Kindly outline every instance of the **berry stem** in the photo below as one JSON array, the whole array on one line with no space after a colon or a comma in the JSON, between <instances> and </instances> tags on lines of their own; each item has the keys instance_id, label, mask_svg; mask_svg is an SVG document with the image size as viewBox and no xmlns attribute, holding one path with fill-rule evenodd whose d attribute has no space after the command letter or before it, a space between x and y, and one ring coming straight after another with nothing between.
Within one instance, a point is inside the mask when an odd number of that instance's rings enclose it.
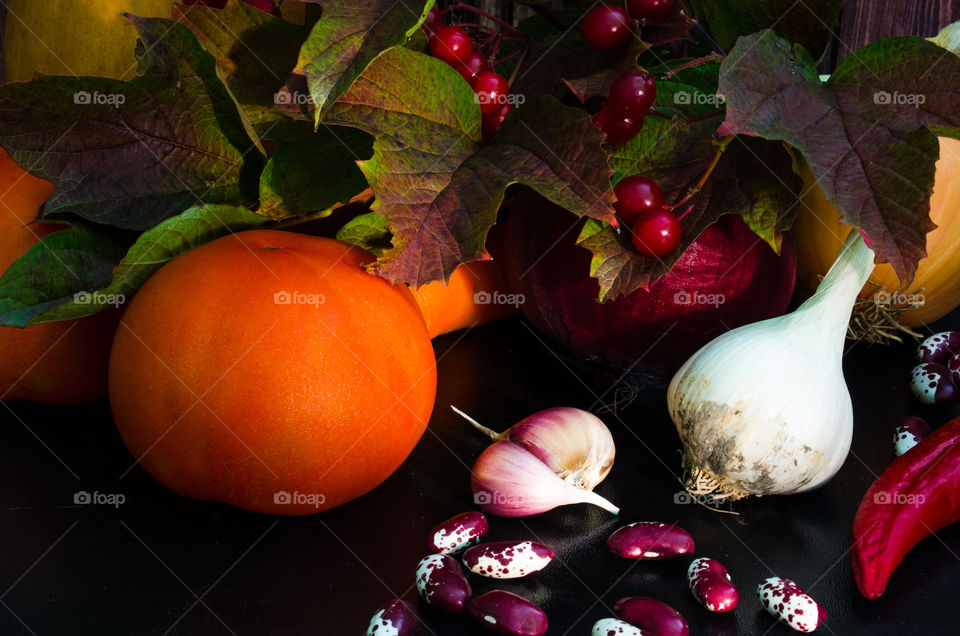
<instances>
[{"instance_id":1,"label":"berry stem","mask_svg":"<svg viewBox=\"0 0 960 636\"><path fill-rule=\"evenodd\" d=\"M529 47L525 47L520 50L520 54L518 59L508 80L508 85L513 86L514 82L519 70L521 67L529 49Z\"/></svg>"},{"instance_id":2,"label":"berry stem","mask_svg":"<svg viewBox=\"0 0 960 636\"><path fill-rule=\"evenodd\" d=\"M477 23L467 23L462 22L458 23L454 23L449 26L453 26L466 29L477 29L485 31L489 33L495 34L500 32L496 29L489 26Z\"/></svg>"},{"instance_id":3,"label":"berry stem","mask_svg":"<svg viewBox=\"0 0 960 636\"><path fill-rule=\"evenodd\" d=\"M696 18L689 16L684 2L684 8L680 10L681 16L688 25L698 32L699 35L718 53L725 56L726 54L722 48L703 27Z\"/></svg>"},{"instance_id":4,"label":"berry stem","mask_svg":"<svg viewBox=\"0 0 960 636\"><path fill-rule=\"evenodd\" d=\"M697 183L687 191L684 197L669 207L672 212L691 200L700 192L719 162L729 144L735 137L735 135L727 135L716 142L718 147L715 156ZM689 209L684 214L689 213Z\"/></svg>"},{"instance_id":5,"label":"berry stem","mask_svg":"<svg viewBox=\"0 0 960 636\"><path fill-rule=\"evenodd\" d=\"M693 68L712 63L720 63L725 59L725 55L717 53L715 53L689 61L670 70L661 77L664 79L669 79L678 73L688 69Z\"/></svg>"}]
</instances>

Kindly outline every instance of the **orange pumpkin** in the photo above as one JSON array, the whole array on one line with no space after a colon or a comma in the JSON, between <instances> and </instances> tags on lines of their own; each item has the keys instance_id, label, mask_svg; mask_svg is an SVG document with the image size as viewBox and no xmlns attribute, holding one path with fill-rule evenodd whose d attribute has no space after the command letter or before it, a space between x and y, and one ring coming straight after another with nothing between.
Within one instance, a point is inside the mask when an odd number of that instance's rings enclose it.
<instances>
[{"instance_id":1,"label":"orange pumpkin","mask_svg":"<svg viewBox=\"0 0 960 636\"><path fill-rule=\"evenodd\" d=\"M916 327L939 319L960 305L960 260L956 256L960 243L960 179L954 178L960 167L960 140L940 137L940 158L936 165L935 183L931 201L931 219L938 227L927 235L927 256L920 261L914 281L904 289L892 267L888 263L877 266L861 293L861 298L870 298L882 293L889 299L915 301L917 306L897 315L897 321L909 327ZM851 227L839 224L841 214L826 198L806 163L801 166L804 184L803 207L794 225L799 261L799 278L808 288L814 289L836 258Z\"/></svg>"}]
</instances>

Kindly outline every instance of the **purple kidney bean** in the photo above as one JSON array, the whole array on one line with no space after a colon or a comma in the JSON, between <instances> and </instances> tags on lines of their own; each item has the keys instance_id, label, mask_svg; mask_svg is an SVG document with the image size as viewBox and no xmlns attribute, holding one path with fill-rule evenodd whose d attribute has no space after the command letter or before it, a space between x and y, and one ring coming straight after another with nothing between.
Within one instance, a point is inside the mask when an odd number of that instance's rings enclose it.
<instances>
[{"instance_id":1,"label":"purple kidney bean","mask_svg":"<svg viewBox=\"0 0 960 636\"><path fill-rule=\"evenodd\" d=\"M736 607L739 601L739 592L732 582L726 568L718 561L708 558L700 558L693 561L690 565L687 572L689 586L694 596L707 610L718 613L731 611Z\"/></svg>"},{"instance_id":2,"label":"purple kidney bean","mask_svg":"<svg viewBox=\"0 0 960 636\"><path fill-rule=\"evenodd\" d=\"M378 609L371 620L366 633L367 636L414 636L417 622L415 611L406 603L399 599L390 602Z\"/></svg>"},{"instance_id":3,"label":"purple kidney bean","mask_svg":"<svg viewBox=\"0 0 960 636\"><path fill-rule=\"evenodd\" d=\"M456 560L446 555L434 554L423 558L419 563L416 572L416 584L419 593L424 602L438 610L451 613L460 613L471 596L471 589Z\"/></svg>"},{"instance_id":4,"label":"purple kidney bean","mask_svg":"<svg viewBox=\"0 0 960 636\"><path fill-rule=\"evenodd\" d=\"M505 541L480 544L465 551L462 557L463 562L469 571L486 577L504 579L519 578L539 571L546 567L552 560L554 553L548 546L532 541Z\"/></svg>"},{"instance_id":5,"label":"purple kidney bean","mask_svg":"<svg viewBox=\"0 0 960 636\"><path fill-rule=\"evenodd\" d=\"M591 632L591 636L656 636L655 634L647 630L642 629L626 622L615 618L606 618L598 620L594 625Z\"/></svg>"},{"instance_id":6,"label":"purple kidney bean","mask_svg":"<svg viewBox=\"0 0 960 636\"><path fill-rule=\"evenodd\" d=\"M940 405L955 401L960 395L947 367L937 363L923 363L914 367L911 376L911 389L916 398L923 404L935 404Z\"/></svg>"},{"instance_id":7,"label":"purple kidney bean","mask_svg":"<svg viewBox=\"0 0 960 636\"><path fill-rule=\"evenodd\" d=\"M476 543L489 531L488 519L480 512L472 511L457 515L438 525L430 531L427 544L428 551L432 553L451 554Z\"/></svg>"},{"instance_id":8,"label":"purple kidney bean","mask_svg":"<svg viewBox=\"0 0 960 636\"><path fill-rule=\"evenodd\" d=\"M894 435L894 447L895 453L898 457L906 452L921 441L933 431L928 423L920 417L907 417L895 430Z\"/></svg>"},{"instance_id":9,"label":"purple kidney bean","mask_svg":"<svg viewBox=\"0 0 960 636\"><path fill-rule=\"evenodd\" d=\"M637 596L620 599L614 606L614 611L620 619L640 628L652 632L658 636L689 636L689 629L686 622L677 610L667 604L655 599Z\"/></svg>"},{"instance_id":10,"label":"purple kidney bean","mask_svg":"<svg viewBox=\"0 0 960 636\"><path fill-rule=\"evenodd\" d=\"M956 386L960 386L960 354L951 357L947 363L947 368L950 374L950 378Z\"/></svg>"},{"instance_id":11,"label":"purple kidney bean","mask_svg":"<svg viewBox=\"0 0 960 636\"><path fill-rule=\"evenodd\" d=\"M954 331L947 331L935 334L925 339L919 346L917 352L917 362L922 363L930 362L942 364L946 364L948 360L960 352L960 332Z\"/></svg>"},{"instance_id":12,"label":"purple kidney bean","mask_svg":"<svg viewBox=\"0 0 960 636\"><path fill-rule=\"evenodd\" d=\"M792 581L778 577L771 577L763 581L758 587L758 596L761 603L766 610L774 616L785 622L795 630L803 632L811 632L826 621L827 615L826 610L796 584Z\"/></svg>"},{"instance_id":13,"label":"purple kidney bean","mask_svg":"<svg viewBox=\"0 0 960 636\"><path fill-rule=\"evenodd\" d=\"M607 539L607 544L610 550L621 557L637 559L662 559L680 556L692 553L695 548L694 541L691 535L681 528L672 525L656 522L638 522L619 528Z\"/></svg>"},{"instance_id":14,"label":"purple kidney bean","mask_svg":"<svg viewBox=\"0 0 960 636\"><path fill-rule=\"evenodd\" d=\"M548 625L547 616L538 606L523 597L501 590L493 590L471 600L467 606L468 613L479 623L491 631L512 636L540 636L546 632Z\"/></svg>"}]
</instances>

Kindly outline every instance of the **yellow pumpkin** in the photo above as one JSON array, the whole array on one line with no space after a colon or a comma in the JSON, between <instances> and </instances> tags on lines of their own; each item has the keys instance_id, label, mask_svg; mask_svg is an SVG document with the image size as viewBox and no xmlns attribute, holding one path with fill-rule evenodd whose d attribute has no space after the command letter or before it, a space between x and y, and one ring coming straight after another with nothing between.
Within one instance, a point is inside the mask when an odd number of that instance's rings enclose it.
<instances>
[{"instance_id":1,"label":"yellow pumpkin","mask_svg":"<svg viewBox=\"0 0 960 636\"><path fill-rule=\"evenodd\" d=\"M34 74L92 76L129 79L137 75L137 64L134 54L137 38L136 30L131 23L120 14L124 12L143 17L171 17L173 0L9 0L4 41L4 56L7 81L29 81Z\"/></svg>"},{"instance_id":2,"label":"yellow pumpkin","mask_svg":"<svg viewBox=\"0 0 960 636\"><path fill-rule=\"evenodd\" d=\"M960 169L960 140L940 137L940 158L936 165L935 183L931 200L931 219L938 227L927 235L927 256L920 261L915 280L904 290L899 280L889 263L877 266L861 293L861 298L875 298L881 291L889 299L913 300L922 303L895 316L900 323L909 327L917 327L941 318L960 304L960 259L956 256L960 245L960 178L954 178ZM808 166L804 162L801 169L804 183L803 206L794 225L799 261L799 276L802 283L811 289L815 288L838 254L851 227L839 224L841 214L826 198Z\"/></svg>"}]
</instances>

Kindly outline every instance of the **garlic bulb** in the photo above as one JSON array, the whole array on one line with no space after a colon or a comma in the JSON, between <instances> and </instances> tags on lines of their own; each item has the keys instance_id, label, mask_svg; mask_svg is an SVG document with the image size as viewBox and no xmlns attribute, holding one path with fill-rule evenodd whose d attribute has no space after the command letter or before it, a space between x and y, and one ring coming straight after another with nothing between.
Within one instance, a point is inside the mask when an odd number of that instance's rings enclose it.
<instances>
[{"instance_id":1,"label":"garlic bulb","mask_svg":"<svg viewBox=\"0 0 960 636\"><path fill-rule=\"evenodd\" d=\"M826 483L839 469L849 452L854 414L842 371L842 356L848 321L858 294L873 269L874 254L858 232L851 232L843 249L813 296L790 314L740 327L716 338L691 357L674 376L668 390L668 408L683 443L688 490L700 494L708 492L735 499L750 495L783 494L807 491Z\"/></svg>"}]
</instances>

